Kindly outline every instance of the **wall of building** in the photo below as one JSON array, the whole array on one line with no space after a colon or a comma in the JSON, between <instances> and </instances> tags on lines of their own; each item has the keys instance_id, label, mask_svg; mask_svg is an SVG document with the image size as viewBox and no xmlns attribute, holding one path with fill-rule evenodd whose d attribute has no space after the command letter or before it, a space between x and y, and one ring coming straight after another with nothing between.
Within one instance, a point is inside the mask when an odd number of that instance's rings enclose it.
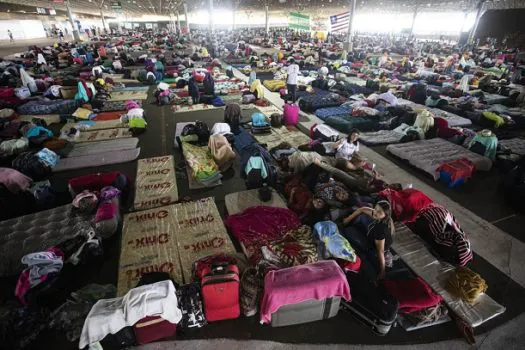
<instances>
[{"instance_id":1,"label":"wall of building","mask_svg":"<svg viewBox=\"0 0 525 350\"><path fill-rule=\"evenodd\" d=\"M508 42L506 43L510 46L517 46L525 49L525 9L515 9L513 10L492 10L485 13L480 20L476 36L480 38L493 37L501 40L507 36Z\"/></svg>"},{"instance_id":2,"label":"wall of building","mask_svg":"<svg viewBox=\"0 0 525 350\"><path fill-rule=\"evenodd\" d=\"M9 30L13 33L13 37L15 40L28 39L33 39L46 37L46 35L43 24L41 20L0 20L0 40L9 40L8 31Z\"/></svg>"}]
</instances>

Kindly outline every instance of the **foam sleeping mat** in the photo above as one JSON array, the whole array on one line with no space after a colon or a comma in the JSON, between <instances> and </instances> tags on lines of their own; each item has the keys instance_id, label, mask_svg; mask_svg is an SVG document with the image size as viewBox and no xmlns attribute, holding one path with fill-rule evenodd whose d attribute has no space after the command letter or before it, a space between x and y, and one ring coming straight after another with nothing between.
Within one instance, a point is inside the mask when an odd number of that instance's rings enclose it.
<instances>
[{"instance_id":1,"label":"foam sleeping mat","mask_svg":"<svg viewBox=\"0 0 525 350\"><path fill-rule=\"evenodd\" d=\"M440 117L444 119L448 122L449 127L464 127L472 125L472 121L470 119L464 118L460 116L453 113L436 108L429 108L429 111L433 113L436 117Z\"/></svg>"},{"instance_id":2,"label":"foam sleeping mat","mask_svg":"<svg viewBox=\"0 0 525 350\"><path fill-rule=\"evenodd\" d=\"M397 224L392 246L395 251L401 258L415 273L426 281L434 291L442 296L445 302L454 313L472 327L476 327L497 316L505 312L505 307L495 301L485 293L481 294L472 306L461 299L454 296L445 289L446 283L455 269L453 265L439 260L430 253L423 240L411 231L404 224Z\"/></svg>"},{"instance_id":3,"label":"foam sleeping mat","mask_svg":"<svg viewBox=\"0 0 525 350\"><path fill-rule=\"evenodd\" d=\"M148 210L131 213L124 216L124 221L118 277L118 296L122 296L137 284L142 274L153 271L168 272L175 282L180 284L192 282L192 264L197 260L203 257L218 253L234 254L235 250L227 232L213 198L204 198L197 201L175 204Z\"/></svg>"},{"instance_id":4,"label":"foam sleeping mat","mask_svg":"<svg viewBox=\"0 0 525 350\"><path fill-rule=\"evenodd\" d=\"M112 128L114 129L109 129L90 131L82 131L78 137L73 140L74 143L90 142L99 141L119 139L124 138L128 138L133 137L131 133L128 129L122 128Z\"/></svg>"},{"instance_id":5,"label":"foam sleeping mat","mask_svg":"<svg viewBox=\"0 0 525 350\"><path fill-rule=\"evenodd\" d=\"M55 208L0 222L0 277L10 276L20 273L24 267L21 263L21 258L27 254L44 250L53 246L77 234L76 224L90 223L94 216L93 214L85 214L74 211L72 205L59 206Z\"/></svg>"},{"instance_id":6,"label":"foam sleeping mat","mask_svg":"<svg viewBox=\"0 0 525 350\"><path fill-rule=\"evenodd\" d=\"M51 170L54 172L58 172L77 169L123 163L135 160L140 155L140 148L130 149L103 153L93 154L82 156L66 158L63 158L59 160L57 165Z\"/></svg>"},{"instance_id":7,"label":"foam sleeping mat","mask_svg":"<svg viewBox=\"0 0 525 350\"><path fill-rule=\"evenodd\" d=\"M84 156L95 154L106 153L127 150L136 148L138 144L139 140L138 138L125 138L121 139L111 140L105 141L93 142L79 143L73 144L73 149L67 154L67 158L75 157Z\"/></svg>"},{"instance_id":8,"label":"foam sleeping mat","mask_svg":"<svg viewBox=\"0 0 525 350\"><path fill-rule=\"evenodd\" d=\"M417 168L422 170L431 175L435 180L439 180L439 173L437 170L440 166L451 161L456 160L461 158L465 158L473 162L476 166L476 171L490 171L493 162L489 159L476 153L472 152L467 149L440 138L435 139L415 141L401 144L387 146L387 151L400 158L409 161L409 163Z\"/></svg>"},{"instance_id":9,"label":"foam sleeping mat","mask_svg":"<svg viewBox=\"0 0 525 350\"><path fill-rule=\"evenodd\" d=\"M178 201L178 191L175 173L173 155L166 156L138 159L137 174L135 181L135 187L134 210L143 210L171 204Z\"/></svg>"},{"instance_id":10,"label":"foam sleeping mat","mask_svg":"<svg viewBox=\"0 0 525 350\"><path fill-rule=\"evenodd\" d=\"M513 153L521 155L525 155L525 139L517 138L513 138L511 139L501 140L499 141L499 145L509 148L512 152Z\"/></svg>"},{"instance_id":11,"label":"foam sleeping mat","mask_svg":"<svg viewBox=\"0 0 525 350\"><path fill-rule=\"evenodd\" d=\"M367 145L371 145L392 144L399 143L404 134L393 130L378 130L380 131L369 132L365 132L361 133L360 137L360 141Z\"/></svg>"},{"instance_id":12,"label":"foam sleeping mat","mask_svg":"<svg viewBox=\"0 0 525 350\"><path fill-rule=\"evenodd\" d=\"M483 100L485 100L486 101L488 105L497 104L503 104L511 100L509 99L511 98L497 94L492 94L484 92L483 93Z\"/></svg>"},{"instance_id":13,"label":"foam sleeping mat","mask_svg":"<svg viewBox=\"0 0 525 350\"><path fill-rule=\"evenodd\" d=\"M291 126L283 126L280 128L272 128L270 134L255 134L253 135L257 141L262 144L266 144L268 149L270 149L284 142L288 142L291 146L296 148L302 145L306 144L310 142L310 138L295 127Z\"/></svg>"}]
</instances>

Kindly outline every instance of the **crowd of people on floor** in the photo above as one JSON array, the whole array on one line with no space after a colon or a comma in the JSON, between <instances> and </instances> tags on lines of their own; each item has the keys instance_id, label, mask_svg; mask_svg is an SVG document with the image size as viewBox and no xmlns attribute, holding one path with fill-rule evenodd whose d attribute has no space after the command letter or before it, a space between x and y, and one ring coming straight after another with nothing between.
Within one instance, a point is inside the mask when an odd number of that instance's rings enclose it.
<instances>
[{"instance_id":1,"label":"crowd of people on floor","mask_svg":"<svg viewBox=\"0 0 525 350\"><path fill-rule=\"evenodd\" d=\"M333 317L338 311L324 311L318 316L295 319L293 306L315 299L337 300L380 334L387 334L399 314L410 328L435 325L454 318L463 336L472 342L472 326L479 325L451 303L497 303L480 298L488 288L481 276L467 267L474 257L468 234L449 210L409 184L389 184L376 166L361 154L360 143L375 137L382 142L407 144L416 140L443 139L508 168L502 185L512 203L521 203L525 195L525 146L519 142L525 122L525 79L519 50L492 46L471 47L468 52L454 44L377 36L357 36L352 52L343 50L343 37L314 38L310 33L277 28L265 33L257 29L241 29L217 35L195 29L190 36L165 31L138 33L85 43L60 43L47 47L32 46L25 53L0 60L0 216L0 233L7 237L0 247L5 263L0 276L19 276L0 330L1 339L16 349L31 345L46 328L63 331L69 342L80 341L80 349L109 339L123 346L154 341L216 321L261 313L261 322L279 326ZM103 240L119 232L126 199L131 196L130 173L97 173L92 167L136 160L140 152L136 145L149 124L143 104L151 91L158 106L170 106L174 115L187 111L174 136L181 150L189 177L201 188L217 186L238 158L247 189L256 191L256 205L229 215L224 224L241 246L248 266L241 270L241 260L222 254L201 257L194 265L194 280L182 285L172 283L176 268L170 274L146 269L138 274L138 285L116 298L115 286L85 285L62 299L60 274L104 259ZM439 291L426 276L414 273L414 267L394 247L403 248L395 233L407 228L424 241L437 260L450 264L447 288ZM452 186L470 178L476 166L470 159L446 159L438 173ZM89 168L89 175L69 179L67 199L61 198L48 180L55 172ZM199 121L199 110L224 107L224 120L212 126ZM325 120L311 127L309 137L297 137L300 114ZM278 92L284 103L282 110L271 105L267 90ZM460 116L477 125L472 130L451 125ZM496 310L484 308L483 322L505 311L501 306ZM279 135L272 146L262 141L270 135ZM68 216L67 227L55 227L46 223L62 222ZM242 119L243 109L252 111L250 120ZM159 237L142 244L164 244ZM502 148L497 139L514 141ZM281 206L270 205L282 197L286 199ZM101 155L101 150L111 150L114 156ZM288 293L292 288L305 293Z\"/></svg>"}]
</instances>

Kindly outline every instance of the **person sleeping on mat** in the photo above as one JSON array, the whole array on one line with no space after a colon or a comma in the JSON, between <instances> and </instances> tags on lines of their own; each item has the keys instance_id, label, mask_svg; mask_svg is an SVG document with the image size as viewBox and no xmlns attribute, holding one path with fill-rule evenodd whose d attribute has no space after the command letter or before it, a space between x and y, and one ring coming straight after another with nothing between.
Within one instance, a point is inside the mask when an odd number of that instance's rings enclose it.
<instances>
[{"instance_id":1,"label":"person sleeping on mat","mask_svg":"<svg viewBox=\"0 0 525 350\"><path fill-rule=\"evenodd\" d=\"M365 275L371 280L384 279L387 265L391 264L386 260L391 255L389 251L393 241L394 224L391 215L391 207L388 201L380 200L373 208L367 207L362 207L353 212L353 213L342 221L344 226L350 225L343 230L343 235L357 251L362 261L362 269Z\"/></svg>"}]
</instances>

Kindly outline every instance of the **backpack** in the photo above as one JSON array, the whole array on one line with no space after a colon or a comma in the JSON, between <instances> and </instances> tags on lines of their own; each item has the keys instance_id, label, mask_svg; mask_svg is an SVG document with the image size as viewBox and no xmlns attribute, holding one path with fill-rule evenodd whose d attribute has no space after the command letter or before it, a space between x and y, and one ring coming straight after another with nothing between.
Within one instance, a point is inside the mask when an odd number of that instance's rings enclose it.
<instances>
[{"instance_id":1,"label":"backpack","mask_svg":"<svg viewBox=\"0 0 525 350\"><path fill-rule=\"evenodd\" d=\"M243 95L242 99L242 103L244 104L248 104L252 103L257 100L256 99L255 95L251 94L245 94L247 95Z\"/></svg>"},{"instance_id":2,"label":"backpack","mask_svg":"<svg viewBox=\"0 0 525 350\"><path fill-rule=\"evenodd\" d=\"M184 127L182 131L181 136L183 136L196 135L197 133L195 124L189 124L185 126Z\"/></svg>"},{"instance_id":3,"label":"backpack","mask_svg":"<svg viewBox=\"0 0 525 350\"><path fill-rule=\"evenodd\" d=\"M183 285L176 288L176 293L179 305L178 305L182 312L182 319L177 325L177 327L183 330L188 330L194 328L201 328L207 324L203 309L200 284L198 283L190 283L192 284Z\"/></svg>"},{"instance_id":4,"label":"backpack","mask_svg":"<svg viewBox=\"0 0 525 350\"><path fill-rule=\"evenodd\" d=\"M276 128L280 128L282 125L283 121L283 117L281 114L277 113L273 113L270 118L270 123L272 127Z\"/></svg>"},{"instance_id":5,"label":"backpack","mask_svg":"<svg viewBox=\"0 0 525 350\"><path fill-rule=\"evenodd\" d=\"M195 124L195 133L198 137L199 143L202 144L208 144L209 139L210 135L210 131L208 126L207 124L200 121L196 121Z\"/></svg>"}]
</instances>

